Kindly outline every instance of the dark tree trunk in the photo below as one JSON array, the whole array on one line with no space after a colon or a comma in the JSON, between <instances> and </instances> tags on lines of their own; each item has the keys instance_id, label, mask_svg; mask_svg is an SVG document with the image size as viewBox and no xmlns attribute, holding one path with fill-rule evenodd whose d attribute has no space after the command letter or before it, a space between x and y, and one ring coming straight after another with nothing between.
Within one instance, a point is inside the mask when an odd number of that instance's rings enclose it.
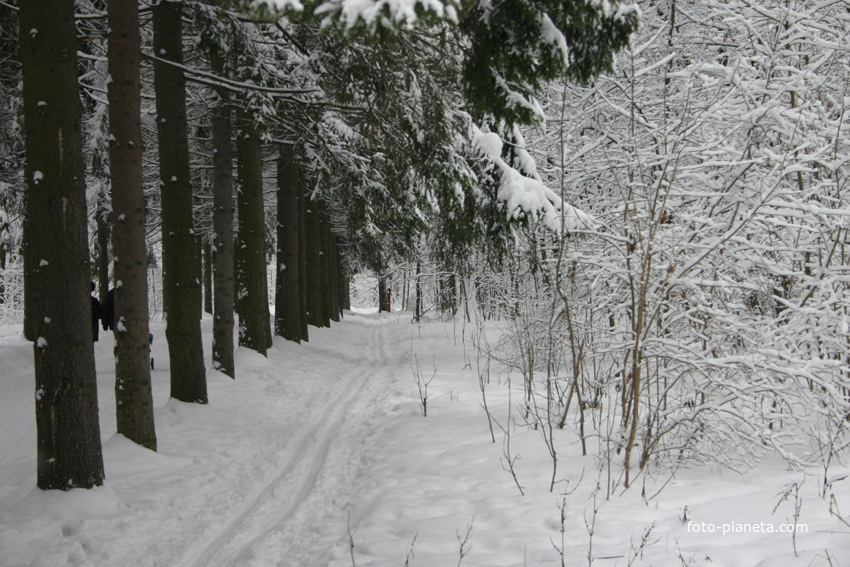
<instances>
[{"instance_id":1,"label":"dark tree trunk","mask_svg":"<svg viewBox=\"0 0 850 567\"><path fill-rule=\"evenodd\" d=\"M203 304L204 300L203 294L204 271L204 256L203 258L204 244L201 235L197 234L195 236L196 250L196 279L198 283L197 292L198 311L202 319Z\"/></svg>"},{"instance_id":2,"label":"dark tree trunk","mask_svg":"<svg viewBox=\"0 0 850 567\"><path fill-rule=\"evenodd\" d=\"M387 299L387 289L385 276L379 276L378 295L378 303L380 312L385 312L388 310Z\"/></svg>"},{"instance_id":3,"label":"dark tree trunk","mask_svg":"<svg viewBox=\"0 0 850 567\"><path fill-rule=\"evenodd\" d=\"M0 241L0 272L5 272L7 261L7 247L6 242ZM0 276L0 305L5 304L5 280Z\"/></svg>"},{"instance_id":4,"label":"dark tree trunk","mask_svg":"<svg viewBox=\"0 0 850 567\"><path fill-rule=\"evenodd\" d=\"M36 323L36 317L34 301L35 293L32 287L32 278L27 277L27 274L31 274L36 267L32 258L34 253L31 243L39 231L33 227L26 212L30 198L27 190L24 194L24 215L22 225L22 243L21 248L24 274L23 281L24 302L23 323L23 334L26 340L33 342L37 339ZM28 189L30 181L26 182Z\"/></svg>"},{"instance_id":5,"label":"dark tree trunk","mask_svg":"<svg viewBox=\"0 0 850 567\"><path fill-rule=\"evenodd\" d=\"M320 282L321 304L321 319L323 327L330 327L331 314L330 283L330 266L329 262L330 254L330 228L329 217L325 203L323 200L319 202L319 266Z\"/></svg>"},{"instance_id":6,"label":"dark tree trunk","mask_svg":"<svg viewBox=\"0 0 850 567\"><path fill-rule=\"evenodd\" d=\"M233 330L234 324L234 281L233 186L232 146L231 139L232 124L229 92L222 88L218 93L219 99L212 114L213 164L213 188L214 210L213 214L214 236L214 306L212 358L214 368L233 378L235 373ZM210 61L213 72L220 75L224 74L224 63L219 53L210 53Z\"/></svg>"},{"instance_id":7,"label":"dark tree trunk","mask_svg":"<svg viewBox=\"0 0 850 567\"><path fill-rule=\"evenodd\" d=\"M305 214L304 218L306 277L306 291L308 315L308 323L316 327L322 328L322 305L321 290L318 204L317 200L311 199L309 195L305 193Z\"/></svg>"},{"instance_id":8,"label":"dark tree trunk","mask_svg":"<svg viewBox=\"0 0 850 567\"><path fill-rule=\"evenodd\" d=\"M306 266L306 204L307 200L304 191L299 187L298 196L298 280L300 320L301 332L300 331L301 340L306 342L309 341L308 317L307 271Z\"/></svg>"},{"instance_id":9,"label":"dark tree trunk","mask_svg":"<svg viewBox=\"0 0 850 567\"><path fill-rule=\"evenodd\" d=\"M331 232L329 240L329 257L328 261L329 273L329 292L330 314L330 319L335 322L340 322L340 312L339 275L337 237Z\"/></svg>"},{"instance_id":10,"label":"dark tree trunk","mask_svg":"<svg viewBox=\"0 0 850 567\"><path fill-rule=\"evenodd\" d=\"M77 50L73 0L42 1L28 0L19 6L26 166L25 253L28 257L25 274L29 325L34 338L35 406L37 433L37 486L41 489L89 488L103 484L104 474L99 426L91 318L90 279L84 166L81 137L81 110L77 80Z\"/></svg>"},{"instance_id":11,"label":"dark tree trunk","mask_svg":"<svg viewBox=\"0 0 850 567\"><path fill-rule=\"evenodd\" d=\"M265 252L265 229L261 141L250 114L240 109L237 142L237 163L239 183L237 194L238 218L238 245L236 253L238 280L239 344L265 355L272 343L271 334Z\"/></svg>"},{"instance_id":12,"label":"dark tree trunk","mask_svg":"<svg viewBox=\"0 0 850 567\"><path fill-rule=\"evenodd\" d=\"M171 397L184 402L207 403L208 399L200 326L200 304L198 300L197 260L193 226L192 191L190 176L185 97L185 81L181 69L155 61L154 66L162 216L163 279L164 310L167 318L166 337L168 342L171 377ZM182 64L182 2L167 1L153 6L153 51L158 57Z\"/></svg>"},{"instance_id":13,"label":"dark tree trunk","mask_svg":"<svg viewBox=\"0 0 850 567\"><path fill-rule=\"evenodd\" d=\"M95 213L97 232L97 270L98 298L103 303L109 288L109 249L111 238L111 225L109 214L103 205L106 198L105 194L100 197L97 203L98 208Z\"/></svg>"},{"instance_id":14,"label":"dark tree trunk","mask_svg":"<svg viewBox=\"0 0 850 567\"><path fill-rule=\"evenodd\" d=\"M350 275L346 269L342 262L342 253L339 254L340 262L340 270L343 275L343 282L341 291L342 295L342 309L351 310L350 291Z\"/></svg>"},{"instance_id":15,"label":"dark tree trunk","mask_svg":"<svg viewBox=\"0 0 850 567\"><path fill-rule=\"evenodd\" d=\"M340 309L340 315L342 316L345 309L350 309L349 290L349 279L342 261L341 244L340 240L337 239L336 253L337 263L339 303Z\"/></svg>"},{"instance_id":16,"label":"dark tree trunk","mask_svg":"<svg viewBox=\"0 0 850 567\"><path fill-rule=\"evenodd\" d=\"M157 447L150 376L150 351L148 317L147 261L145 241L145 210L143 188L143 149L141 124L140 47L140 30L137 0L108 0L108 69L112 80L108 86L110 135L109 151L112 188L114 272L115 288L115 346L117 432L143 446L155 451Z\"/></svg>"},{"instance_id":17,"label":"dark tree trunk","mask_svg":"<svg viewBox=\"0 0 850 567\"><path fill-rule=\"evenodd\" d=\"M212 302L212 247L209 242L205 242L203 246L203 271L204 299L203 308L206 313L211 314L213 313Z\"/></svg>"},{"instance_id":18,"label":"dark tree trunk","mask_svg":"<svg viewBox=\"0 0 850 567\"><path fill-rule=\"evenodd\" d=\"M446 309L444 310L450 311L453 316L457 313L457 279L455 274L451 273L446 278L446 283L444 291L445 303Z\"/></svg>"},{"instance_id":19,"label":"dark tree trunk","mask_svg":"<svg viewBox=\"0 0 850 567\"><path fill-rule=\"evenodd\" d=\"M415 295L415 319L418 323L422 315L422 300L421 277L421 263L417 261L416 268Z\"/></svg>"},{"instance_id":20,"label":"dark tree trunk","mask_svg":"<svg viewBox=\"0 0 850 567\"><path fill-rule=\"evenodd\" d=\"M407 309L408 297L409 288L408 277L409 270L405 268L402 274L402 284L400 292L401 310L404 311Z\"/></svg>"},{"instance_id":21,"label":"dark tree trunk","mask_svg":"<svg viewBox=\"0 0 850 567\"><path fill-rule=\"evenodd\" d=\"M291 144L280 144L277 168L277 260L275 305L275 334L292 341L300 343L301 333L299 283L298 194L300 190L297 167L294 161L294 150Z\"/></svg>"}]
</instances>

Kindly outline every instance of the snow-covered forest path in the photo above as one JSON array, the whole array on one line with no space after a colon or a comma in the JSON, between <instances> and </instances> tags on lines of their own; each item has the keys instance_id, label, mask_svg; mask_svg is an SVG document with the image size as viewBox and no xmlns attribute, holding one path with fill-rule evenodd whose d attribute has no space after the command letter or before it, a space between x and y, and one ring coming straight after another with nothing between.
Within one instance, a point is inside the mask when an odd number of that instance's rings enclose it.
<instances>
[{"instance_id":1,"label":"snow-covered forest path","mask_svg":"<svg viewBox=\"0 0 850 567\"><path fill-rule=\"evenodd\" d=\"M253 559L262 564L276 564L285 559L280 555L285 550L287 564L312 565L317 552L327 540L321 529L330 521L338 522L348 514L347 498L356 493L357 483L366 461L368 439L374 432L371 418L381 394L390 390L403 356L389 327L379 319L355 318L356 323L348 329L350 351L338 357L329 351L327 359L330 368L320 376L314 376L314 389L311 395L318 406L282 436L288 439L275 455L269 454L271 476L243 503L207 537L188 551L182 564L193 567L226 567L243 565ZM257 373L271 379L280 369L271 366Z\"/></svg>"}]
</instances>

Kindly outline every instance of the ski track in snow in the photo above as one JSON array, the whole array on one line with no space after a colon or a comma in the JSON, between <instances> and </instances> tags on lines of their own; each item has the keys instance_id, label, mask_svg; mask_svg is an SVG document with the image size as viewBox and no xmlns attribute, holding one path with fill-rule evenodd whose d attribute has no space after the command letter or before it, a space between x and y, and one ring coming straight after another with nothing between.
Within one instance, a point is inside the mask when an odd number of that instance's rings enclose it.
<instances>
[{"instance_id":1,"label":"ski track in snow","mask_svg":"<svg viewBox=\"0 0 850 567\"><path fill-rule=\"evenodd\" d=\"M390 326L378 321L362 325L369 330L364 349L365 357L329 388L341 387L324 407L292 434L291 453L278 473L255 493L234 515L215 531L213 536L190 550L181 563L184 567L229 567L246 565L254 561L261 565L291 564L295 557L309 556L320 550L311 549L310 542L317 535L312 525L323 523L321 517L330 507L338 510L341 506L324 500L342 491L344 500L347 496L346 490L356 479L322 478L330 454L346 460L364 450L358 442L369 426L367 420L351 411L353 407L375 405L375 395L385 389L401 362L400 355L391 355L389 341L393 341ZM303 506L309 500L320 500L311 506ZM337 474L338 467L332 467L330 474ZM357 473L349 469L349 476Z\"/></svg>"}]
</instances>

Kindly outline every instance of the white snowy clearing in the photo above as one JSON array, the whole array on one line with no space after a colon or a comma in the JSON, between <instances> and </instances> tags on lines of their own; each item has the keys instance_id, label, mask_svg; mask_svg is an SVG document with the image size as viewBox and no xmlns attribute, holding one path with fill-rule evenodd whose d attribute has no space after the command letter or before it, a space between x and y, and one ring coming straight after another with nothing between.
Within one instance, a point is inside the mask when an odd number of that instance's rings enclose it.
<instances>
[{"instance_id":1,"label":"white snowy clearing","mask_svg":"<svg viewBox=\"0 0 850 567\"><path fill-rule=\"evenodd\" d=\"M705 467L681 470L657 497L642 499L643 479L609 499L596 486L602 475L593 456L582 457L575 431L557 431L558 483L550 494L551 460L539 431L511 425L510 449L524 497L505 468L505 434L497 428L493 444L483 408L470 326L457 321L411 324L410 314L347 313L343 322L328 329L310 329L310 342L299 346L277 338L267 359L241 348L237 354L237 381L210 370L208 407L169 401L167 355L162 323L153 325L156 368L153 379L159 453L152 453L115 434L112 335L104 332L96 345L101 425L107 481L103 489L45 493L34 489L36 465L32 346L22 338L20 326L0 327L0 564L4 566L153 566L186 567L251 566L401 566L429 567L601 565L810 567L850 565L850 529L829 512L829 503L818 495L823 471L793 472L778 459L766 461L745 475ZM515 383L510 403L507 372L494 366L486 393L492 414L504 427L519 396ZM414 356L428 385L428 417L422 417L419 392L413 378ZM834 486L841 512L850 513L850 479ZM211 320L203 320L206 353L210 352ZM848 467L833 465L831 476L846 476ZM648 497L667 479L645 486ZM785 533L788 523L800 524L796 534Z\"/></svg>"}]
</instances>

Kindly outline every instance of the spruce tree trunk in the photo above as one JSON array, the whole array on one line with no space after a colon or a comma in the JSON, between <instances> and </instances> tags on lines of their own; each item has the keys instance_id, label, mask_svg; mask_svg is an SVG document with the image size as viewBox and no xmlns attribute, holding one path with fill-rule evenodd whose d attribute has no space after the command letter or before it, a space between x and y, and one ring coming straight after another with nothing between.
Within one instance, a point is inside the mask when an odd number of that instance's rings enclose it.
<instances>
[{"instance_id":1,"label":"spruce tree trunk","mask_svg":"<svg viewBox=\"0 0 850 567\"><path fill-rule=\"evenodd\" d=\"M0 241L0 272L5 272L6 268L7 260L7 246L5 242ZM5 280L0 276L0 305L3 305L5 302Z\"/></svg>"},{"instance_id":2,"label":"spruce tree trunk","mask_svg":"<svg viewBox=\"0 0 850 567\"><path fill-rule=\"evenodd\" d=\"M337 240L335 235L331 232L329 240L329 256L328 260L329 274L328 278L329 282L330 319L335 322L340 322L340 305L339 280Z\"/></svg>"},{"instance_id":3,"label":"spruce tree trunk","mask_svg":"<svg viewBox=\"0 0 850 567\"><path fill-rule=\"evenodd\" d=\"M109 248L111 237L111 227L109 214L103 206L101 199L98 199L98 208L95 213L96 217L97 237L97 245L98 263L97 261L98 298L101 303L105 300L109 287ZM100 196L105 199L106 195Z\"/></svg>"},{"instance_id":4,"label":"spruce tree trunk","mask_svg":"<svg viewBox=\"0 0 850 567\"><path fill-rule=\"evenodd\" d=\"M294 161L294 147L289 144L280 144L277 168L277 260L275 305L275 334L289 340L301 343L301 313L299 289L298 194L300 190L297 167Z\"/></svg>"},{"instance_id":5,"label":"spruce tree trunk","mask_svg":"<svg viewBox=\"0 0 850 567\"><path fill-rule=\"evenodd\" d=\"M342 316L345 309L350 309L349 294L349 280L342 261L341 244L340 240L337 238L336 243L337 271L339 284L338 285L340 316Z\"/></svg>"},{"instance_id":6,"label":"spruce tree trunk","mask_svg":"<svg viewBox=\"0 0 850 567\"><path fill-rule=\"evenodd\" d=\"M219 99L212 113L213 167L213 194L214 258L213 331L212 358L214 368L233 378L235 374L233 329L234 325L234 282L233 181L232 150L231 136L232 128L230 96L226 89L221 89L218 93ZM219 53L210 53L210 61L213 72L220 75L224 74L224 63Z\"/></svg>"},{"instance_id":7,"label":"spruce tree trunk","mask_svg":"<svg viewBox=\"0 0 850 567\"><path fill-rule=\"evenodd\" d=\"M421 263L417 261L416 268L415 293L415 321L419 322L421 318L422 314L422 306L421 271Z\"/></svg>"},{"instance_id":8,"label":"spruce tree trunk","mask_svg":"<svg viewBox=\"0 0 850 567\"><path fill-rule=\"evenodd\" d=\"M386 279L382 274L380 277L379 275L378 294L378 298L379 312L385 312L388 310L387 299L387 294Z\"/></svg>"},{"instance_id":9,"label":"spruce tree trunk","mask_svg":"<svg viewBox=\"0 0 850 567\"><path fill-rule=\"evenodd\" d=\"M26 340L33 342L37 339L37 334L35 321L37 316L35 312L34 298L35 294L32 288L32 279L26 276L35 270L32 257L33 252L31 243L39 231L32 226L26 211L28 205L29 199L28 191L25 191L23 200L24 204L24 216L22 224L22 243L21 248L24 274L23 281L24 306L23 313L23 334ZM21 55L22 61L25 56Z\"/></svg>"},{"instance_id":10,"label":"spruce tree trunk","mask_svg":"<svg viewBox=\"0 0 850 567\"><path fill-rule=\"evenodd\" d=\"M209 242L205 242L203 246L203 272L204 298L203 311L209 314L213 314L212 301L212 248Z\"/></svg>"},{"instance_id":11,"label":"spruce tree trunk","mask_svg":"<svg viewBox=\"0 0 850 567\"><path fill-rule=\"evenodd\" d=\"M330 267L329 263L330 253L330 226L326 203L322 199L319 203L319 266L321 301L321 319L323 327L330 327L331 313L330 284Z\"/></svg>"},{"instance_id":12,"label":"spruce tree trunk","mask_svg":"<svg viewBox=\"0 0 850 567\"><path fill-rule=\"evenodd\" d=\"M401 304L401 310L404 311L407 309L408 295L409 288L408 279L408 269L405 268L402 274L402 286L400 298Z\"/></svg>"},{"instance_id":13,"label":"spruce tree trunk","mask_svg":"<svg viewBox=\"0 0 850 567\"><path fill-rule=\"evenodd\" d=\"M261 141L250 114L240 109L238 113L237 164L239 183L237 194L238 217L239 221L237 234L239 243L236 250L238 282L239 345L250 348L264 355L272 344L265 256L265 226L263 190Z\"/></svg>"},{"instance_id":14,"label":"spruce tree trunk","mask_svg":"<svg viewBox=\"0 0 850 567\"><path fill-rule=\"evenodd\" d=\"M306 277L306 290L308 317L308 323L316 327L322 328L322 308L320 262L319 223L318 202L305 193L305 213L304 217Z\"/></svg>"},{"instance_id":15,"label":"spruce tree trunk","mask_svg":"<svg viewBox=\"0 0 850 567\"><path fill-rule=\"evenodd\" d=\"M306 205L307 200L303 190L299 188L297 197L298 199L298 281L300 318L301 333L300 331L301 340L306 342L309 341L308 317L307 271L306 266Z\"/></svg>"},{"instance_id":16,"label":"spruce tree trunk","mask_svg":"<svg viewBox=\"0 0 850 567\"><path fill-rule=\"evenodd\" d=\"M167 318L166 337L168 342L171 379L171 397L184 402L208 403L207 389L200 328L200 303L198 299L197 261L193 224L192 191L190 176L185 97L185 81L181 69L155 61L154 68L160 172L162 229L164 310ZM153 6L153 48L157 57L182 64L182 1L166 1Z\"/></svg>"},{"instance_id":17,"label":"spruce tree trunk","mask_svg":"<svg viewBox=\"0 0 850 567\"><path fill-rule=\"evenodd\" d=\"M203 272L204 268L203 263L204 263L203 256L204 244L201 235L197 234L195 235L196 249L196 279L198 283L197 290L197 300L199 308L199 314L201 314L203 309L204 296L203 291L204 274Z\"/></svg>"},{"instance_id":18,"label":"spruce tree trunk","mask_svg":"<svg viewBox=\"0 0 850 567\"><path fill-rule=\"evenodd\" d=\"M28 258L25 274L30 330L34 335L35 405L37 433L37 486L41 489L89 488L103 484L104 474L99 426L91 320L90 279L84 163L81 136L81 110L77 80L76 34L73 0L28 0L19 6L26 164L25 254Z\"/></svg>"},{"instance_id":19,"label":"spruce tree trunk","mask_svg":"<svg viewBox=\"0 0 850 567\"><path fill-rule=\"evenodd\" d=\"M141 124L140 45L140 30L137 0L108 0L108 67L111 78L108 87L110 135L109 152L112 183L113 237L115 296L115 383L117 431L136 443L155 451L157 446L151 388L145 214L143 187L143 149Z\"/></svg>"},{"instance_id":20,"label":"spruce tree trunk","mask_svg":"<svg viewBox=\"0 0 850 567\"><path fill-rule=\"evenodd\" d=\"M457 313L457 279L456 274L452 273L448 275L447 279L445 293L446 291L446 306L453 316Z\"/></svg>"}]
</instances>

